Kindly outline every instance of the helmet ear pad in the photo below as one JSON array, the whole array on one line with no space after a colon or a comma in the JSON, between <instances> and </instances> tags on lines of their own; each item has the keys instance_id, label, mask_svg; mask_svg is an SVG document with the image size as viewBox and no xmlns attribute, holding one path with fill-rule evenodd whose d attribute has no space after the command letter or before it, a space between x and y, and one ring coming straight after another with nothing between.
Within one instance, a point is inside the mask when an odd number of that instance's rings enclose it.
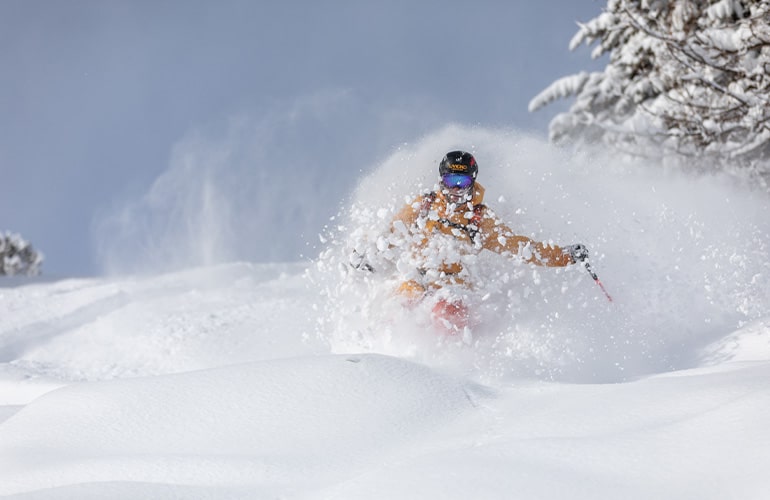
<instances>
[{"instance_id":1,"label":"helmet ear pad","mask_svg":"<svg viewBox=\"0 0 770 500\"><path fill-rule=\"evenodd\" d=\"M475 180L478 172L478 165L473 155L467 152L457 150L459 151L451 151L444 156L439 165L439 175L441 176L452 173L471 175Z\"/></svg>"}]
</instances>

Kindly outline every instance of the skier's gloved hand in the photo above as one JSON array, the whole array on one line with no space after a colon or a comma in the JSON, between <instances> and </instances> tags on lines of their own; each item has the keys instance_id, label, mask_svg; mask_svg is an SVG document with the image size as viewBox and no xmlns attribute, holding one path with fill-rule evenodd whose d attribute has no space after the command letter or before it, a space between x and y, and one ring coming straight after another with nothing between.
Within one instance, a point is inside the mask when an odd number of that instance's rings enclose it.
<instances>
[{"instance_id":1,"label":"skier's gloved hand","mask_svg":"<svg viewBox=\"0 0 770 500\"><path fill-rule=\"evenodd\" d=\"M582 244L575 244L567 246L567 250L574 263L581 262L585 261L589 255L588 249Z\"/></svg>"},{"instance_id":2,"label":"skier's gloved hand","mask_svg":"<svg viewBox=\"0 0 770 500\"><path fill-rule=\"evenodd\" d=\"M362 271L373 272L374 270L372 266L367 262L365 254L360 254L354 249L353 249L350 256L349 261L350 264L354 269Z\"/></svg>"}]
</instances>

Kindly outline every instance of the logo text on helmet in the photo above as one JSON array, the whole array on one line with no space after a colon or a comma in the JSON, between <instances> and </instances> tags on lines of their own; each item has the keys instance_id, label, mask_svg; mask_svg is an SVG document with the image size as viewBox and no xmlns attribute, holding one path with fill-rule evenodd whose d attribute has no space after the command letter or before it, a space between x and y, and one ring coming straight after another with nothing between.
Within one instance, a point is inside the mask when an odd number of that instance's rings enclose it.
<instances>
[{"instance_id":1,"label":"logo text on helmet","mask_svg":"<svg viewBox=\"0 0 770 500\"><path fill-rule=\"evenodd\" d=\"M454 171L466 171L468 167L466 165L458 164L450 164L448 168Z\"/></svg>"}]
</instances>

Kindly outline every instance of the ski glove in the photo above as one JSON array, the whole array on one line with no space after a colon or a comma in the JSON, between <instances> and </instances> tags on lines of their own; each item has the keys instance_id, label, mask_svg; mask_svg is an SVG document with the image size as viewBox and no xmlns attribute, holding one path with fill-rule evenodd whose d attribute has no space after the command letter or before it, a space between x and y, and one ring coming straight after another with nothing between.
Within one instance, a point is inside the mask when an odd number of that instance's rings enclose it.
<instances>
[{"instance_id":1,"label":"ski glove","mask_svg":"<svg viewBox=\"0 0 770 500\"><path fill-rule=\"evenodd\" d=\"M584 261L588 258L589 254L588 249L582 244L574 244L568 246L567 250L572 259L575 263Z\"/></svg>"},{"instance_id":2,"label":"ski glove","mask_svg":"<svg viewBox=\"0 0 770 500\"><path fill-rule=\"evenodd\" d=\"M366 261L366 255L359 254L355 249L351 253L349 261L350 266L357 270L370 272L374 271L373 267Z\"/></svg>"}]
</instances>

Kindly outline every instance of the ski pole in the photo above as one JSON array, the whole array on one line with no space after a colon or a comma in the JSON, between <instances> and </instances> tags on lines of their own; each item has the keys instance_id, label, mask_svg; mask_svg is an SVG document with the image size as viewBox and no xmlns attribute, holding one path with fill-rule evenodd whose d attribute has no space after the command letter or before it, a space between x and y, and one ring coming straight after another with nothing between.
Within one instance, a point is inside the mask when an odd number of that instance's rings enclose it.
<instances>
[{"instance_id":1,"label":"ski pole","mask_svg":"<svg viewBox=\"0 0 770 500\"><path fill-rule=\"evenodd\" d=\"M598 276L592 269L588 260L584 260L583 263L587 271L601 289L607 298L609 302L612 302L613 300L604 287Z\"/></svg>"}]
</instances>

